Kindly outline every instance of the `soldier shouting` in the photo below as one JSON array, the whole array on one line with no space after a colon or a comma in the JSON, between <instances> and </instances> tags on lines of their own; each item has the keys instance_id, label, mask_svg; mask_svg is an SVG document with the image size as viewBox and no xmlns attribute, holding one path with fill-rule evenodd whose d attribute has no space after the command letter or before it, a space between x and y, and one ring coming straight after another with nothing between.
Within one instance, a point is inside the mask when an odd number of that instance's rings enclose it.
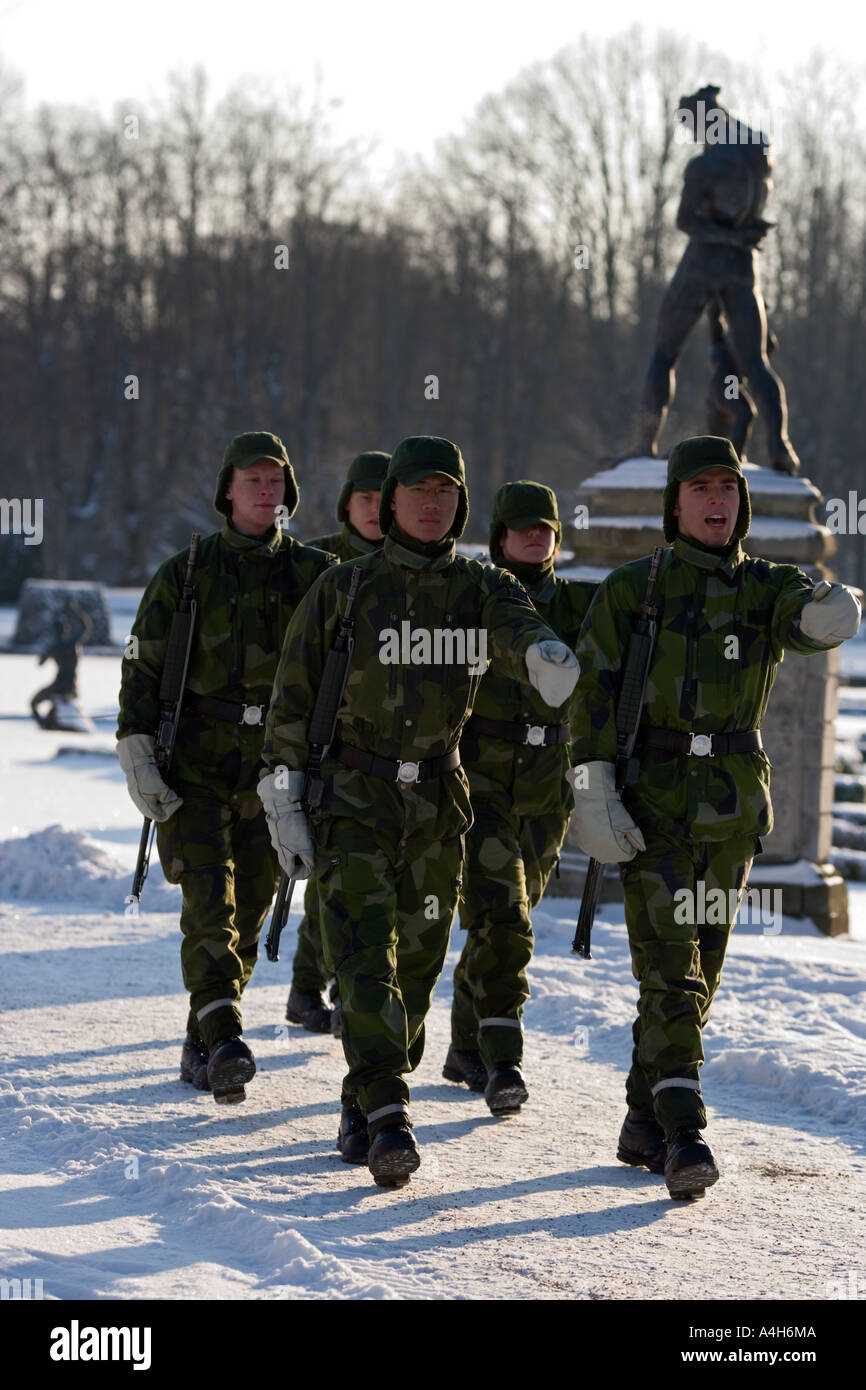
<instances>
[{"instance_id":1,"label":"soldier shouting","mask_svg":"<svg viewBox=\"0 0 866 1390\"><path fill-rule=\"evenodd\" d=\"M231 440L218 475L214 505L224 518L221 530L202 539L194 581L198 609L180 723L167 786L154 761L154 735L159 719L159 689L171 620L178 603L190 550L174 555L160 567L144 593L132 631L138 655L124 660L117 749L135 806L156 822L158 851L167 880L182 885L181 966L190 1004L180 1077L223 1103L242 1102L256 1062L242 1038L240 997L254 970L259 932L272 899L278 869L255 786L261 755L265 716L282 641L295 608L312 583L333 561L320 551L300 545L274 525L278 506L291 516L298 504L298 487L282 440L267 432L247 432Z\"/></svg>"},{"instance_id":2,"label":"soldier shouting","mask_svg":"<svg viewBox=\"0 0 866 1390\"><path fill-rule=\"evenodd\" d=\"M700 922L700 912L682 913L683 888L693 903L703 902L710 889L722 889L729 904L738 903L755 854L774 823L769 793L770 770L759 732L778 664L786 648L805 655L837 646L859 629L860 605L851 591L841 584L816 585L798 568L744 555L741 543L750 526L749 492L736 452L728 439L706 436L683 440L671 450L664 499L664 535L673 547L663 555L655 594L661 609L638 741L639 773L620 795L615 786L617 688L634 615L647 588L648 558L618 567L600 584L577 649L583 672L573 726L579 767L568 775L574 787L577 838L585 852L603 862L620 862L633 971L640 987L632 1063L626 1086L628 1113L619 1139L618 1158L663 1173L672 1197L698 1197L719 1177L713 1156L701 1133L708 1122L701 1092L702 1030L716 991L735 911L721 924Z\"/></svg>"},{"instance_id":3,"label":"soldier shouting","mask_svg":"<svg viewBox=\"0 0 866 1390\"><path fill-rule=\"evenodd\" d=\"M268 771L258 786L281 864L300 878L319 871L320 913L325 954L336 973L343 1010L342 1041L347 1064L338 1145L346 1162L366 1162L379 1185L403 1185L421 1162L408 1113L409 1090L404 1078L422 1059L425 1019L445 955L461 880L465 833L472 821L467 783L457 747L485 668L487 644L515 677L527 677L553 709L571 695L578 671L575 657L536 613L518 582L505 571L454 555L454 540L461 535L469 512L464 466L459 448L446 439L422 436L404 439L394 451L382 489L379 521L385 537L383 549L358 560L361 574L355 607L355 645L333 741L322 763L324 792L317 810L303 803L309 718L355 567L343 564L315 584L290 625L275 683L263 754Z\"/></svg>"}]
</instances>

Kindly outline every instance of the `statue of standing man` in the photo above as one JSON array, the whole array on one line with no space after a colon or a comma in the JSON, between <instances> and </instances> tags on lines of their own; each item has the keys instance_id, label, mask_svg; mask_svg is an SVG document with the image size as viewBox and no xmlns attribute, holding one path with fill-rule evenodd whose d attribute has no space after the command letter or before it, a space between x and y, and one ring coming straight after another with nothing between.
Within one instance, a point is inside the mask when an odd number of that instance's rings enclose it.
<instances>
[{"instance_id":1,"label":"statue of standing man","mask_svg":"<svg viewBox=\"0 0 866 1390\"><path fill-rule=\"evenodd\" d=\"M758 280L757 251L772 224L761 217L772 185L768 138L735 118L717 103L718 87L709 86L681 99L678 115L704 150L687 164L676 226L689 236L689 243L663 299L658 316L656 343L644 386L635 455L656 456L658 443L674 393L676 364L690 331L710 303L717 300L727 322L729 346L737 372L737 391L747 383L766 430L769 464L779 471L796 475L800 464L788 438L785 392L781 381L769 364L766 314Z\"/></svg>"}]
</instances>

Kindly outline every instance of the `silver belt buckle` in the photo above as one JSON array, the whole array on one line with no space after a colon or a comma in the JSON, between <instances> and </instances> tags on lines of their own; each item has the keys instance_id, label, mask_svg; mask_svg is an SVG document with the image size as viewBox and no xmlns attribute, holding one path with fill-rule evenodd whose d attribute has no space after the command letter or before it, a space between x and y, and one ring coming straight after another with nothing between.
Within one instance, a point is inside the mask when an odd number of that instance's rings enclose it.
<instances>
[{"instance_id":1,"label":"silver belt buckle","mask_svg":"<svg viewBox=\"0 0 866 1390\"><path fill-rule=\"evenodd\" d=\"M546 726L539 726L527 724L526 727L525 744L535 747L544 746Z\"/></svg>"},{"instance_id":2,"label":"silver belt buckle","mask_svg":"<svg viewBox=\"0 0 866 1390\"><path fill-rule=\"evenodd\" d=\"M712 736L690 733L691 743L688 753L701 757L713 755L712 744Z\"/></svg>"},{"instance_id":3,"label":"silver belt buckle","mask_svg":"<svg viewBox=\"0 0 866 1390\"><path fill-rule=\"evenodd\" d=\"M264 715L264 705L250 705L244 704L240 723L253 726L262 724Z\"/></svg>"},{"instance_id":4,"label":"silver belt buckle","mask_svg":"<svg viewBox=\"0 0 866 1390\"><path fill-rule=\"evenodd\" d=\"M417 783L420 779L420 765L418 762L398 760L398 768L396 776L397 781L404 784Z\"/></svg>"}]
</instances>

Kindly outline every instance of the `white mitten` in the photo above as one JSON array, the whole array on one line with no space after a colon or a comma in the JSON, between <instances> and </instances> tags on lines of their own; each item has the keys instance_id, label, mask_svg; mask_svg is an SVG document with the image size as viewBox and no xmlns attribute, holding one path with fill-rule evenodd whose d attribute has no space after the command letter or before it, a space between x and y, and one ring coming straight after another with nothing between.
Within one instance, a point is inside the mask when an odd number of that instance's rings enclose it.
<instances>
[{"instance_id":1,"label":"white mitten","mask_svg":"<svg viewBox=\"0 0 866 1390\"><path fill-rule=\"evenodd\" d=\"M816 642L838 644L856 634L861 620L861 605L851 590L842 584L821 581L814 588L812 597L802 610L800 617L800 627L805 636Z\"/></svg>"},{"instance_id":2,"label":"white mitten","mask_svg":"<svg viewBox=\"0 0 866 1390\"><path fill-rule=\"evenodd\" d=\"M166 784L157 766L155 758L155 739L152 735L130 734L118 741L117 748L118 758L127 780L129 794L138 810L146 817L157 822L163 822L170 818L182 804L182 798Z\"/></svg>"},{"instance_id":3,"label":"white mitten","mask_svg":"<svg viewBox=\"0 0 866 1390\"><path fill-rule=\"evenodd\" d=\"M312 874L315 862L315 851L309 832L306 817L300 800L305 779L304 772L282 770L282 772L268 774L259 781L257 790L266 814L271 840L282 870L298 880L307 878Z\"/></svg>"},{"instance_id":4,"label":"white mitten","mask_svg":"<svg viewBox=\"0 0 866 1390\"><path fill-rule=\"evenodd\" d=\"M572 786L575 800L575 831L577 840L582 850L591 857L603 863L628 862L637 853L647 848L641 831L623 805L615 784L615 769L612 763L598 761L577 766L566 773L566 778Z\"/></svg>"},{"instance_id":5,"label":"white mitten","mask_svg":"<svg viewBox=\"0 0 866 1390\"><path fill-rule=\"evenodd\" d=\"M529 681L539 693L546 704L556 709L569 698L576 686L580 671L578 659L566 644L551 640L546 640L528 647L525 658Z\"/></svg>"}]
</instances>

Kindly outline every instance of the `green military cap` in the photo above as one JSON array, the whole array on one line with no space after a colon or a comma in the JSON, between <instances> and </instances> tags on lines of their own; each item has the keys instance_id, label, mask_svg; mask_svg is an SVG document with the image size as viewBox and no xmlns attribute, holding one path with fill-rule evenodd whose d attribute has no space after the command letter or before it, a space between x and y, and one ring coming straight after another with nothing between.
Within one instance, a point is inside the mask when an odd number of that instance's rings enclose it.
<instances>
[{"instance_id":1,"label":"green military cap","mask_svg":"<svg viewBox=\"0 0 866 1390\"><path fill-rule=\"evenodd\" d=\"M441 473L459 483L460 497L454 522L449 533L453 538L459 538L465 527L469 511L464 462L459 447L447 439L431 436L412 436L400 441L391 456L389 468L381 490L379 521L380 529L385 535L389 529L393 516L390 505L397 482L410 487L435 473Z\"/></svg>"},{"instance_id":2,"label":"green military cap","mask_svg":"<svg viewBox=\"0 0 866 1390\"><path fill-rule=\"evenodd\" d=\"M557 544L561 542L562 528L558 513L557 499L553 491L545 485L528 480L508 482L499 488L493 499L489 538L491 557L501 549L502 532L504 528L520 531L540 522L546 523L554 531Z\"/></svg>"},{"instance_id":3,"label":"green military cap","mask_svg":"<svg viewBox=\"0 0 866 1390\"><path fill-rule=\"evenodd\" d=\"M663 526L665 539L671 543L677 535L677 520L673 510L677 500L679 483L688 480L713 467L726 468L737 474L740 503L733 538L742 539L748 534L751 518L751 509L748 487L737 452L729 438L713 436L698 436L685 439L674 445L669 455L666 487L664 493Z\"/></svg>"},{"instance_id":4,"label":"green military cap","mask_svg":"<svg viewBox=\"0 0 866 1390\"><path fill-rule=\"evenodd\" d=\"M336 511L337 520L343 524L348 520L347 509L349 500L353 491L380 490L384 479L387 473L391 455L380 451L368 451L358 455L350 464L343 487L339 495Z\"/></svg>"},{"instance_id":5,"label":"green military cap","mask_svg":"<svg viewBox=\"0 0 866 1390\"><path fill-rule=\"evenodd\" d=\"M214 501L214 508L224 516L231 517L231 503L225 498L225 491L230 482L232 469L246 469L259 460L268 460L278 464L286 470L284 503L288 516L292 516L298 505L299 495L296 481L285 445L276 435L263 431L252 431L236 435L227 446L217 479Z\"/></svg>"}]
</instances>

